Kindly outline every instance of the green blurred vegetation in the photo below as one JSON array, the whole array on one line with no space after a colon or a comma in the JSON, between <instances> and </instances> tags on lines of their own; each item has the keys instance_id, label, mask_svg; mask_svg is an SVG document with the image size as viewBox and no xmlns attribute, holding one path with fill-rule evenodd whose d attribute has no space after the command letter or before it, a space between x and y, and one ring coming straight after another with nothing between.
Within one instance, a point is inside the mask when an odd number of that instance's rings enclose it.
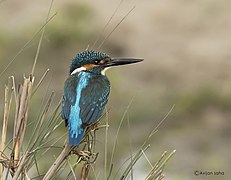
<instances>
[{"instance_id":1,"label":"green blurred vegetation","mask_svg":"<svg viewBox=\"0 0 231 180\"><path fill-rule=\"evenodd\" d=\"M220 111L229 112L231 109L231 93L227 93L225 94L220 92L219 89L214 88L210 86L211 87L203 87L192 92L187 93L182 95L180 95L173 101L178 103L179 113L185 113L193 115L202 113L205 109L212 107L213 108L219 109Z\"/></svg>"},{"instance_id":2,"label":"green blurred vegetation","mask_svg":"<svg viewBox=\"0 0 231 180\"><path fill-rule=\"evenodd\" d=\"M91 10L91 8L85 5L77 5L73 3L66 6L63 9L56 20L48 26L47 30L49 35L49 40L53 49L63 49L63 47L75 46L78 45L85 44L87 39L88 40L94 37L92 37L93 30L89 27L91 27L91 23L93 19L93 13Z\"/></svg>"}]
</instances>

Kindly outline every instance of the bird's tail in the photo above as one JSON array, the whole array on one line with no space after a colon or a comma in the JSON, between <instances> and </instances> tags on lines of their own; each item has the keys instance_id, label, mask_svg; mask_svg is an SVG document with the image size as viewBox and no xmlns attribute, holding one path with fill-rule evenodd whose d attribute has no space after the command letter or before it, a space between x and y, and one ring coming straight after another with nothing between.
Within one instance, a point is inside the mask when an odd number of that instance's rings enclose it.
<instances>
[{"instance_id":1,"label":"bird's tail","mask_svg":"<svg viewBox=\"0 0 231 180\"><path fill-rule=\"evenodd\" d=\"M84 131L83 130L81 131L77 134L74 134L69 132L68 139L70 145L75 145L73 146L78 145L79 145L83 137Z\"/></svg>"}]
</instances>

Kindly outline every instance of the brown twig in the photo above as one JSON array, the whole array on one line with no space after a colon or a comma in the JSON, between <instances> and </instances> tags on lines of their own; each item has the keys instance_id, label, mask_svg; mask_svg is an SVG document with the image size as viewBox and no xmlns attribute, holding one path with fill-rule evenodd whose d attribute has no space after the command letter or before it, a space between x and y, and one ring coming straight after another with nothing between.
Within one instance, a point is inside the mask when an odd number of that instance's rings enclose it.
<instances>
[{"instance_id":1,"label":"brown twig","mask_svg":"<svg viewBox=\"0 0 231 180\"><path fill-rule=\"evenodd\" d=\"M18 167L15 173L14 174L13 179L11 180L17 180L19 176L22 171L22 170L24 163L26 160L28 152L27 151L21 160L19 161L21 162L17 162Z\"/></svg>"},{"instance_id":2,"label":"brown twig","mask_svg":"<svg viewBox=\"0 0 231 180\"><path fill-rule=\"evenodd\" d=\"M34 78L31 74L28 78L24 77L24 81L23 85L20 85L17 94L15 94L16 100L17 98L16 105L15 125L14 128L14 145L13 154L14 170L15 172L20 158L20 154L21 148L24 138L24 136L26 128L28 113L28 109L29 101L33 84L34 80Z\"/></svg>"},{"instance_id":3,"label":"brown twig","mask_svg":"<svg viewBox=\"0 0 231 180\"><path fill-rule=\"evenodd\" d=\"M79 179L84 180L88 180L88 176L90 168L90 166L88 162L85 162L82 168L81 173L81 178Z\"/></svg>"},{"instance_id":4,"label":"brown twig","mask_svg":"<svg viewBox=\"0 0 231 180\"><path fill-rule=\"evenodd\" d=\"M60 154L59 156L52 165L45 175L43 179L44 180L50 180L54 175L60 167L61 165L64 161L70 154L73 148L73 146L71 146L67 144L66 144L63 150Z\"/></svg>"}]
</instances>

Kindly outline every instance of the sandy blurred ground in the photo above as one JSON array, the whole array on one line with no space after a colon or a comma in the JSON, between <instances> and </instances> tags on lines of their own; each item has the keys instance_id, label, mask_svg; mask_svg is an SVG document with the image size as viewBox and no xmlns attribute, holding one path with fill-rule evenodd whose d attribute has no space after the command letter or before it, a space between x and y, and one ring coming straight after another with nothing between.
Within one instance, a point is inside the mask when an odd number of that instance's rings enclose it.
<instances>
[{"instance_id":1,"label":"sandy blurred ground","mask_svg":"<svg viewBox=\"0 0 231 180\"><path fill-rule=\"evenodd\" d=\"M118 11L106 30L102 35L100 42L135 4L136 7L120 26L116 29L100 50L107 52L112 56L125 56L142 57L146 60L142 64L111 70L108 74L112 82L112 91L110 101L111 134L115 133L115 128L125 109L130 100L135 97L129 112L131 124L134 149L140 144L152 126L160 121L175 103L175 108L154 137L151 150L147 154L154 161L165 150L171 151L176 148L177 152L166 167L166 179L227 179L231 179L230 168L231 157L230 152L231 145L230 141L231 131L230 117L231 105L231 49L231 1L225 0L155 0L131 1L127 0L122 3ZM57 10L58 14L50 24L55 27L47 30L41 51L36 73L40 76L47 68L51 69L52 78L51 89L56 91L58 100L62 94L62 83L65 79L71 57L76 53L82 50L94 41L113 13L119 2L110 0L64 1L56 0L52 9L52 14ZM5 0L0 5L0 53L1 71L23 45L43 23L49 6L49 1L27 1ZM36 39L15 61L1 79L2 86L7 76L14 74L18 79L31 68L37 45ZM71 28L80 22L64 18L71 8L88 8L91 15L82 24L84 31L92 35L89 39L77 39L66 36ZM128 152L129 148L126 139L127 126L126 122L121 131L121 138L118 149ZM194 170L203 171L219 171L224 172L225 176L194 176ZM149 167L145 160L142 160L136 177L143 178ZM122 158L120 151L117 156ZM54 38L57 33L59 38ZM37 97L36 102L41 98Z\"/></svg>"}]
</instances>

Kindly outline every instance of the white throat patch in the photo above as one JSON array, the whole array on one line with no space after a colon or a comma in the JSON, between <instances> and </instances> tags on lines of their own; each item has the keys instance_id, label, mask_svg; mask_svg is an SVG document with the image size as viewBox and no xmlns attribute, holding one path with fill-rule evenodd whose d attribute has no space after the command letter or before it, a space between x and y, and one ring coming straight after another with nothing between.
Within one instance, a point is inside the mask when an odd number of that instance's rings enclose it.
<instances>
[{"instance_id":1,"label":"white throat patch","mask_svg":"<svg viewBox=\"0 0 231 180\"><path fill-rule=\"evenodd\" d=\"M80 68L76 68L71 74L72 75L77 73L78 72L79 72L87 70L85 67L78 67Z\"/></svg>"},{"instance_id":2,"label":"white throat patch","mask_svg":"<svg viewBox=\"0 0 231 180\"><path fill-rule=\"evenodd\" d=\"M103 75L105 75L107 70L111 67L107 67L105 68L101 71L102 76Z\"/></svg>"},{"instance_id":3,"label":"white throat patch","mask_svg":"<svg viewBox=\"0 0 231 180\"><path fill-rule=\"evenodd\" d=\"M82 67L77 68L70 74L73 75L79 72L83 71L88 70L86 67L82 66ZM101 72L102 75L105 75L106 71L111 67L106 67L108 68L104 68Z\"/></svg>"}]
</instances>

